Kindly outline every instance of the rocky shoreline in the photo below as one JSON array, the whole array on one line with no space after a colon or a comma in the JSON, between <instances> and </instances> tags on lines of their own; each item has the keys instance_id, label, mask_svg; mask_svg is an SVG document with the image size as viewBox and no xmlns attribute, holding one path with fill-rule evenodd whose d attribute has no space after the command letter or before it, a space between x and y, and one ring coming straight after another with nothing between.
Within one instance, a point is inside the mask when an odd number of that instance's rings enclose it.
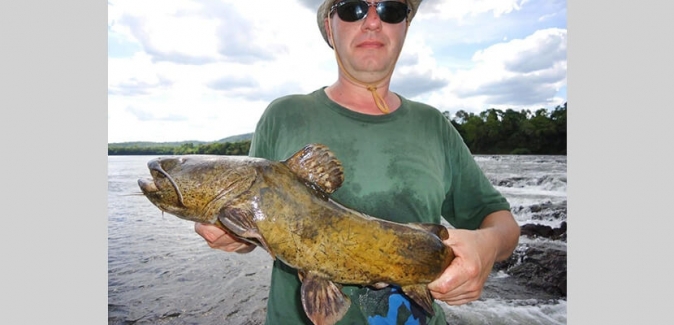
<instances>
[{"instance_id":1,"label":"rocky shoreline","mask_svg":"<svg viewBox=\"0 0 674 325\"><path fill-rule=\"evenodd\" d=\"M531 239L545 238L543 241L533 241L521 243L509 259L494 264L494 271L502 271L516 279L517 282L530 288L541 290L556 297L565 298L567 291L567 262L566 239L567 224L564 220L559 227L554 228L546 225L536 224L525 224L520 227L522 236ZM557 248L553 245L544 245L550 241L563 243L563 249Z\"/></svg>"}]
</instances>

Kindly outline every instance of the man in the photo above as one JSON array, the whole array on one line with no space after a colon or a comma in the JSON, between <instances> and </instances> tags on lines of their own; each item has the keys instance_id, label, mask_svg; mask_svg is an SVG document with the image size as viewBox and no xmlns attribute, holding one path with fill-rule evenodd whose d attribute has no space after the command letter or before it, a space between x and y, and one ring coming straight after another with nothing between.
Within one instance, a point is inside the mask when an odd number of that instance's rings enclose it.
<instances>
[{"instance_id":1,"label":"man","mask_svg":"<svg viewBox=\"0 0 674 325\"><path fill-rule=\"evenodd\" d=\"M318 26L324 39L334 50L339 69L337 80L331 85L304 95L291 95L277 99L270 104L258 123L251 146L249 155L274 160L284 160L308 143L322 143L329 147L344 166L345 182L331 197L344 205L370 215L398 222L422 222L439 224L441 216L457 229L449 229L449 238L443 242L453 249L456 257L440 277L428 285L433 297L450 305L460 305L478 299L494 262L506 259L517 245L520 233L507 201L488 181L474 160L457 131L438 110L427 105L409 100L389 90L392 73L403 46L408 28L422 0L370 2L351 0L325 0L318 10ZM446 324L445 317L441 307L434 302L434 316L427 315L394 286L379 289L345 285L341 290L351 298L352 305L339 324ZM300 284L295 270L277 260L273 266L266 324L311 324L302 309L299 292ZM236 240L214 226L195 224L195 231L205 238L210 247L238 253L250 252L255 246Z\"/></svg>"}]
</instances>

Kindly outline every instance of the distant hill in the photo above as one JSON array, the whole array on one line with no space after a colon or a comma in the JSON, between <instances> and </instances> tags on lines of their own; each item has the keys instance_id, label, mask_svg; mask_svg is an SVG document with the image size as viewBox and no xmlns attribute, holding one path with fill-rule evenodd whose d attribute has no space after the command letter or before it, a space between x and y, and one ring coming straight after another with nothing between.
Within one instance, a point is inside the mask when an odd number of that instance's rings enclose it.
<instances>
[{"instance_id":1,"label":"distant hill","mask_svg":"<svg viewBox=\"0 0 674 325\"><path fill-rule=\"evenodd\" d=\"M253 134L255 133L247 133L245 134L237 135L224 138L214 142L222 143L231 142L238 142L243 141L252 140Z\"/></svg>"},{"instance_id":2,"label":"distant hill","mask_svg":"<svg viewBox=\"0 0 674 325\"><path fill-rule=\"evenodd\" d=\"M109 143L108 148L131 147L145 148L150 147L178 147L184 144L190 144L199 145L213 143L221 143L246 141L252 139L253 133L247 133L245 134L237 135L228 137L215 141L203 141L191 140L175 142L151 142L143 141L129 142Z\"/></svg>"}]
</instances>

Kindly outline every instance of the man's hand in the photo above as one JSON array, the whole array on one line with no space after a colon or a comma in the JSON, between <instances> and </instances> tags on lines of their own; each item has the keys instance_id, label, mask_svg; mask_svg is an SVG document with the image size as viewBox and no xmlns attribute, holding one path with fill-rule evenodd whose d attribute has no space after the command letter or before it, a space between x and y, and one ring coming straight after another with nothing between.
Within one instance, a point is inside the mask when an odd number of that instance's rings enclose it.
<instances>
[{"instance_id":1,"label":"man's hand","mask_svg":"<svg viewBox=\"0 0 674 325\"><path fill-rule=\"evenodd\" d=\"M495 262L503 260L510 256L517 245L520 234L519 227L509 211L499 211L491 214L486 217L478 230L460 230L448 229L449 238L443 242L454 250L455 258L446 270L435 280L427 285L433 298L443 301L450 305L461 305L478 299Z\"/></svg>"},{"instance_id":2,"label":"man's hand","mask_svg":"<svg viewBox=\"0 0 674 325\"><path fill-rule=\"evenodd\" d=\"M256 247L255 245L238 239L224 231L215 225L199 223L195 223L195 232L204 238L211 248L218 249L228 252L247 253L251 251Z\"/></svg>"}]
</instances>

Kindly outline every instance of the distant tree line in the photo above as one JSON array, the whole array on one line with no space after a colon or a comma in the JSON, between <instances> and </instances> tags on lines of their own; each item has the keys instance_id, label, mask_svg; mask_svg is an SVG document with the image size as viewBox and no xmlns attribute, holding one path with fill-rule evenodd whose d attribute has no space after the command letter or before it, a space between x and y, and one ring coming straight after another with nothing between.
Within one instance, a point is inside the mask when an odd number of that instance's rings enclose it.
<instances>
[{"instance_id":1,"label":"distant tree line","mask_svg":"<svg viewBox=\"0 0 674 325\"><path fill-rule=\"evenodd\" d=\"M567 123L566 119L567 103L562 106L558 106L551 111L543 108L539 109L534 112L527 110L516 111L512 109L501 110L492 108L477 114L459 110L452 119L448 110L442 113L456 128L473 154L541 154L566 155L567 143ZM108 145L108 155L176 155L199 154L230 155L247 155L250 147L251 140L232 142L217 142L196 144L192 143L184 143L177 145L158 144L154 146L146 143L132 143L128 145Z\"/></svg>"},{"instance_id":2,"label":"distant tree line","mask_svg":"<svg viewBox=\"0 0 674 325\"><path fill-rule=\"evenodd\" d=\"M448 111L443 112L460 133L472 153L477 154L541 154L566 155L567 143L567 102L562 106L558 106L551 111L543 108L539 109L534 112L527 110L516 111L512 109L501 110L492 108L476 114L459 110L452 119Z\"/></svg>"},{"instance_id":3,"label":"distant tree line","mask_svg":"<svg viewBox=\"0 0 674 325\"><path fill-rule=\"evenodd\" d=\"M128 146L108 146L108 155L177 155L200 154L227 155L247 155L250 147L251 140L249 140L234 142L217 142L202 144L184 143L178 146L167 146L163 145L151 146L140 146L136 145Z\"/></svg>"}]
</instances>

